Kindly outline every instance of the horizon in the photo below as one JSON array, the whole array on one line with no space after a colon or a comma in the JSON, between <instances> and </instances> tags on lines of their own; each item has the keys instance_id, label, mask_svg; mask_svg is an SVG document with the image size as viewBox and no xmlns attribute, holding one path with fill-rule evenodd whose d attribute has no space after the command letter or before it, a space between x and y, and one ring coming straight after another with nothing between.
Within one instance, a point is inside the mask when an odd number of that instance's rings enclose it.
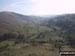
<instances>
[{"instance_id":1,"label":"horizon","mask_svg":"<svg viewBox=\"0 0 75 56\"><path fill-rule=\"evenodd\" d=\"M66 15L75 14L75 13L65 13L61 14L54 14L42 15L26 15L27 16L34 16L39 17L37 16L44 17L50 17L57 16ZM19 14L24 15L26 14L24 14L20 13L11 11L0 11L0 12L5 13L14 13Z\"/></svg>"},{"instance_id":2,"label":"horizon","mask_svg":"<svg viewBox=\"0 0 75 56\"><path fill-rule=\"evenodd\" d=\"M75 7L74 9L75 2L74 4L75 1L73 0L60 0L62 1L58 0L11 0L13 1L7 0L0 0L0 12L5 11L15 12L20 14L27 15L34 15L38 16L45 15L54 15L67 14L71 14L75 13Z\"/></svg>"},{"instance_id":3,"label":"horizon","mask_svg":"<svg viewBox=\"0 0 75 56\"><path fill-rule=\"evenodd\" d=\"M68 13L58 14L54 14L42 15L29 15L16 12L10 11L0 11L0 13L14 13L26 16L30 16L41 17L55 17L59 16L68 15L75 14L75 13Z\"/></svg>"}]
</instances>

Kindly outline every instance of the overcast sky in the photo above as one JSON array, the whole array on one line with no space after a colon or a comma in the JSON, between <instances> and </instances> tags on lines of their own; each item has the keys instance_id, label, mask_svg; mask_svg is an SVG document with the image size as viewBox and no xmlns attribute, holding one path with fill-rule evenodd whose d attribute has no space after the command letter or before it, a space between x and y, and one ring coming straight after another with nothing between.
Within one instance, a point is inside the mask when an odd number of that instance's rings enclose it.
<instances>
[{"instance_id":1,"label":"overcast sky","mask_svg":"<svg viewBox=\"0 0 75 56\"><path fill-rule=\"evenodd\" d=\"M75 0L0 0L0 11L8 11L15 12L27 15L47 15L60 14L71 13L75 13Z\"/></svg>"}]
</instances>

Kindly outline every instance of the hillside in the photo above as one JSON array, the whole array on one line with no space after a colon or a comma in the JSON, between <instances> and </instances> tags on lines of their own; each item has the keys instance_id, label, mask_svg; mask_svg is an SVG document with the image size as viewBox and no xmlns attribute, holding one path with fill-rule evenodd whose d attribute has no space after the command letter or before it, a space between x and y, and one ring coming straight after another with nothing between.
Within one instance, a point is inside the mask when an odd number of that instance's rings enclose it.
<instances>
[{"instance_id":1,"label":"hillside","mask_svg":"<svg viewBox=\"0 0 75 56\"><path fill-rule=\"evenodd\" d=\"M10 12L0 12L0 34L8 32L11 30L17 29L19 27L25 25L23 24L27 24L27 21L25 21L22 19L21 18L21 17Z\"/></svg>"},{"instance_id":2,"label":"hillside","mask_svg":"<svg viewBox=\"0 0 75 56\"><path fill-rule=\"evenodd\" d=\"M61 29L60 31L61 31L59 35L60 36L64 38L64 42L66 43L67 41L69 44L73 44L74 46L75 42L75 14L66 14L68 15L64 15L58 16L54 18L50 19L47 21L46 20L46 24L43 24L46 26L50 28L52 27L56 30L54 31L59 31L55 28L57 27Z\"/></svg>"},{"instance_id":3,"label":"hillside","mask_svg":"<svg viewBox=\"0 0 75 56\"><path fill-rule=\"evenodd\" d=\"M42 19L39 19L43 17L30 16L22 15L17 13L5 11L6 12L0 12L0 35L4 33L12 31L20 28L23 27L27 26L29 23L29 25L34 24L34 21L36 23L40 21L42 21Z\"/></svg>"}]
</instances>

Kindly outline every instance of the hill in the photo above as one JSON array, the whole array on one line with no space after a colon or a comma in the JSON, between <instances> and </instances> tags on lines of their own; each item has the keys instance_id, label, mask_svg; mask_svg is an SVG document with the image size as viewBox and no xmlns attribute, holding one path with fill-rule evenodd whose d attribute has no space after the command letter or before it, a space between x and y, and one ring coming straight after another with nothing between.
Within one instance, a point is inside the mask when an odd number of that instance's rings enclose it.
<instances>
[{"instance_id":1,"label":"hill","mask_svg":"<svg viewBox=\"0 0 75 56\"><path fill-rule=\"evenodd\" d=\"M61 29L60 32L59 36L62 36L64 39L65 44L66 42L66 40L69 44L73 44L74 46L75 42L75 34L74 36L75 32L75 14L68 14L64 15L61 15L51 19L50 18L47 22L46 20L46 24L43 24L46 26L50 28L52 27L56 30L54 31L59 31L55 28L57 27Z\"/></svg>"},{"instance_id":2,"label":"hill","mask_svg":"<svg viewBox=\"0 0 75 56\"><path fill-rule=\"evenodd\" d=\"M31 16L27 16L19 14L12 12L0 12L0 22L1 20L0 25L1 29L0 27L0 33L3 34L0 38L0 41L11 39L14 39L15 42L30 42L35 43L33 42L46 43L55 43L53 44L58 43L71 44L73 43L74 45L75 41L74 35L75 29L74 30L75 26L75 14L57 15L59 16L53 17L49 18L51 17L41 17Z\"/></svg>"},{"instance_id":3,"label":"hill","mask_svg":"<svg viewBox=\"0 0 75 56\"><path fill-rule=\"evenodd\" d=\"M21 17L11 12L0 12L0 34L9 32L10 30L14 31L13 30L18 28L19 27L25 25L23 24L27 24L27 21L25 21L22 19L21 18Z\"/></svg>"}]
</instances>

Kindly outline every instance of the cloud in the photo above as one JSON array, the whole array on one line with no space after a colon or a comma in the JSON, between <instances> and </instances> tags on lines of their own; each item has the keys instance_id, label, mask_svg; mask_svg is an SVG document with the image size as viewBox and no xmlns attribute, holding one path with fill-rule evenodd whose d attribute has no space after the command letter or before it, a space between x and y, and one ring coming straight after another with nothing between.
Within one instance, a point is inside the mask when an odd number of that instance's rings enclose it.
<instances>
[{"instance_id":1,"label":"cloud","mask_svg":"<svg viewBox=\"0 0 75 56\"><path fill-rule=\"evenodd\" d=\"M33 12L33 14L38 14L36 15L43 14L56 14L69 13L75 13L75 6L74 8L75 2L74 4L75 0L30 0L34 3L36 4L32 7L31 12Z\"/></svg>"},{"instance_id":2,"label":"cloud","mask_svg":"<svg viewBox=\"0 0 75 56\"><path fill-rule=\"evenodd\" d=\"M75 0L20 0L18 1L13 3L7 6L5 9L9 11L13 11L18 12L24 14L35 15L39 15L52 14L56 14L69 13L75 13L75 6L74 8L75 2L74 4Z\"/></svg>"},{"instance_id":3,"label":"cloud","mask_svg":"<svg viewBox=\"0 0 75 56\"><path fill-rule=\"evenodd\" d=\"M29 11L33 4L28 0L27 1L25 0L20 1L22 0L12 3L4 8L6 9L4 10L11 11L23 14L29 14Z\"/></svg>"}]
</instances>

